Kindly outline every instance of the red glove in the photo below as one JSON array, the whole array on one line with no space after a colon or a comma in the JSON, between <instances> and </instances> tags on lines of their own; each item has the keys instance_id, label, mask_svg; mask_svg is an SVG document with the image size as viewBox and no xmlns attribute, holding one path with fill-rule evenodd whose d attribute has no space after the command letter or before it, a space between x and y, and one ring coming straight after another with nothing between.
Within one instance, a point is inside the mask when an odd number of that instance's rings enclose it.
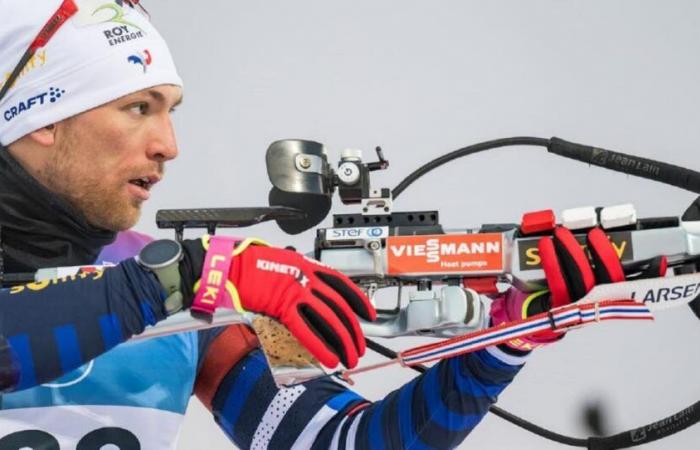
<instances>
[{"instance_id":1,"label":"red glove","mask_svg":"<svg viewBox=\"0 0 700 450\"><path fill-rule=\"evenodd\" d=\"M587 246L595 265L591 266L589 259L572 233L566 228L557 226L552 239L542 238L538 244L542 265L550 291L551 307L556 307L575 302L586 295L596 284L601 284L625 281L625 275L619 259L612 245L601 228L593 228L587 235Z\"/></svg>"},{"instance_id":2,"label":"red glove","mask_svg":"<svg viewBox=\"0 0 700 450\"><path fill-rule=\"evenodd\" d=\"M576 302L585 296L595 285L625 281L625 276L621 262L614 248L603 230L597 227L590 230L586 238L586 246L594 263L593 267L585 252L570 230L560 226L555 229L552 238L541 238L538 244L539 251L549 290L549 295L545 297L535 313ZM546 331L534 337L546 342L559 339L563 334Z\"/></svg>"},{"instance_id":3,"label":"red glove","mask_svg":"<svg viewBox=\"0 0 700 450\"><path fill-rule=\"evenodd\" d=\"M331 368L336 366L340 360L348 369L356 366L359 357L365 354L365 342L363 334L355 314L370 322L376 318L376 312L363 292L346 276L318 262L293 251L270 247L251 245L233 258L229 279L236 287L243 308L278 319L323 365Z\"/></svg>"},{"instance_id":4,"label":"red glove","mask_svg":"<svg viewBox=\"0 0 700 450\"><path fill-rule=\"evenodd\" d=\"M513 288L492 303L492 318L495 325L508 321L520 320L546 311L550 309L576 302L582 298L597 284L613 283L627 280L622 265L614 248L603 230L599 228L592 229L587 233L586 246L593 261L593 266L585 252L570 230L564 227L557 227L554 231L552 238L544 237L538 242L539 251L549 290L531 294L523 293ZM560 339L564 334L551 331L545 331L528 338L511 342L509 346L518 350L529 350ZM639 277L656 277L666 275L666 258L660 257L653 261Z\"/></svg>"}]
</instances>

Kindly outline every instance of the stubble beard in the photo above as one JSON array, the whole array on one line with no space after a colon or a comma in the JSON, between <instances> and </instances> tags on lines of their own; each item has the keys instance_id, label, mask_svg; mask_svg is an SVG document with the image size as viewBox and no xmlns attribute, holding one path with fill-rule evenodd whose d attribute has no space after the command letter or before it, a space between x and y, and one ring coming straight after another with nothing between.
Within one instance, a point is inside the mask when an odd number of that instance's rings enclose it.
<instances>
[{"instance_id":1,"label":"stubble beard","mask_svg":"<svg viewBox=\"0 0 700 450\"><path fill-rule=\"evenodd\" d=\"M62 143L46 166L43 177L48 188L62 198L83 215L89 224L95 227L116 232L130 229L138 222L141 212L142 201L131 198L125 194L123 185L114 186L107 183L101 175L106 175L110 168L100 167L98 163L84 160L78 150L78 145L85 145L88 140L83 139L70 129L68 129Z\"/></svg>"}]
</instances>

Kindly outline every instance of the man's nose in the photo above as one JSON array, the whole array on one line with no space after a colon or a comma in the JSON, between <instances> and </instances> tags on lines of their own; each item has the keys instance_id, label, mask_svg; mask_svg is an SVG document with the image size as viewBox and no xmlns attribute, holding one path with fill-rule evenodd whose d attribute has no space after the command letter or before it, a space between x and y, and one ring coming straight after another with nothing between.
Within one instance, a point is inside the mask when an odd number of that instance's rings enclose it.
<instances>
[{"instance_id":1,"label":"man's nose","mask_svg":"<svg viewBox=\"0 0 700 450\"><path fill-rule=\"evenodd\" d=\"M169 116L158 122L153 132L153 137L150 142L148 149L148 158L161 162L164 162L176 158L179 152L172 122Z\"/></svg>"}]
</instances>

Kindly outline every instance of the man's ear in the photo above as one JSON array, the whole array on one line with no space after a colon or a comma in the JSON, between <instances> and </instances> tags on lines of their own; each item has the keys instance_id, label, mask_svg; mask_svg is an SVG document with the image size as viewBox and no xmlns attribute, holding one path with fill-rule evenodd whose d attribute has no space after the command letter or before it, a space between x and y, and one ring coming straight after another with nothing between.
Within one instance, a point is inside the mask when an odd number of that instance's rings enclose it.
<instances>
[{"instance_id":1,"label":"man's ear","mask_svg":"<svg viewBox=\"0 0 700 450\"><path fill-rule=\"evenodd\" d=\"M33 132L29 133L28 137L33 141L42 146L47 147L54 145L56 138L56 125L52 124L47 126Z\"/></svg>"}]
</instances>

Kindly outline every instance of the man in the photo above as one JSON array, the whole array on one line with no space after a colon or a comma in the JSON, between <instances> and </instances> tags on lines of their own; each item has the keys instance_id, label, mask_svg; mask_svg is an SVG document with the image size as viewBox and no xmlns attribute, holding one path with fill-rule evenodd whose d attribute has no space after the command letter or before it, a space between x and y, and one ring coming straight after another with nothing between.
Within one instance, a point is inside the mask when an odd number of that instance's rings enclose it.
<instances>
[{"instance_id":1,"label":"man","mask_svg":"<svg viewBox=\"0 0 700 450\"><path fill-rule=\"evenodd\" d=\"M492 348L442 362L381 401L372 404L333 380L319 379L291 389L277 389L254 336L244 325L119 344L176 310L191 306L207 252L201 240L186 241L179 269L183 282L178 288L184 299L180 304L168 304L171 293L152 272L127 258L115 268L80 278L34 284L0 291L0 333L5 339L0 382L9 393L3 396L0 414L0 448L97 449L109 444L121 449L173 449L187 404L193 391L209 409L224 432L241 448L453 448L467 436L522 366L531 348L559 339L560 335L545 333L529 341ZM178 155L170 114L182 99L182 88L166 44L133 2L117 0L0 0L4 23L0 30L0 73L11 72L39 32L40 43L6 84L0 102L0 173L0 225L6 272L119 260L133 256L150 238L126 231L137 222L141 206L150 196L150 188L162 178L164 164ZM230 264L229 279L244 308L280 319L323 364L354 366L365 349L355 313L370 321L376 315L363 294L344 276L290 251L239 243ZM557 249L543 247L546 267L553 284L555 306L574 301L591 289L596 280L585 256L566 229L557 230ZM521 319L551 306L549 294L528 297L514 290L496 300L492 323ZM609 282L625 279L607 241L594 232L592 244ZM295 273L266 272L258 262L269 261L297 269Z\"/></svg>"}]
</instances>

